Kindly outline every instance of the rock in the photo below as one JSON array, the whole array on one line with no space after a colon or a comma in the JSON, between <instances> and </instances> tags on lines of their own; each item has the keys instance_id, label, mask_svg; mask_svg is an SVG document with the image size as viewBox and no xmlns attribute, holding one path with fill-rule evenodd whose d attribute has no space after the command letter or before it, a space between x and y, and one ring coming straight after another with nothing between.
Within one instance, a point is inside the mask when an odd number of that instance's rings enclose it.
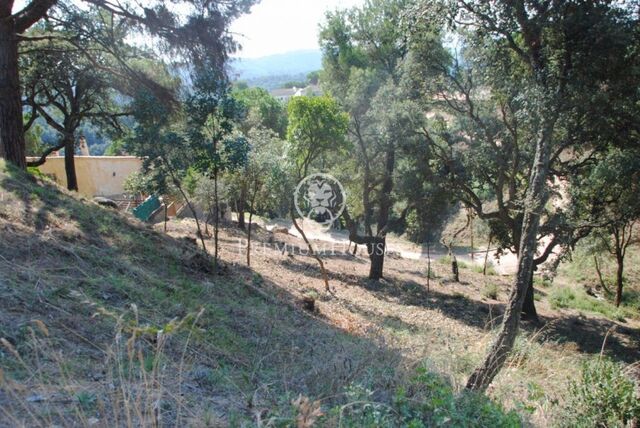
<instances>
[{"instance_id":1,"label":"rock","mask_svg":"<svg viewBox=\"0 0 640 428\"><path fill-rule=\"evenodd\" d=\"M108 207L111 208L118 209L118 206L116 202L110 199L103 197L94 197L93 200L96 203L102 206Z\"/></svg>"},{"instance_id":2,"label":"rock","mask_svg":"<svg viewBox=\"0 0 640 428\"><path fill-rule=\"evenodd\" d=\"M37 394L34 394L27 397L26 401L29 402L41 402L46 400L46 398L41 395Z\"/></svg>"},{"instance_id":3,"label":"rock","mask_svg":"<svg viewBox=\"0 0 640 428\"><path fill-rule=\"evenodd\" d=\"M315 298L314 298L310 296L304 296L302 299L302 305L304 309L310 312L314 312L316 308L315 305Z\"/></svg>"},{"instance_id":4,"label":"rock","mask_svg":"<svg viewBox=\"0 0 640 428\"><path fill-rule=\"evenodd\" d=\"M287 234L289 233L288 228L284 227L282 227L274 226L271 230L272 233L280 233Z\"/></svg>"},{"instance_id":5,"label":"rock","mask_svg":"<svg viewBox=\"0 0 640 428\"><path fill-rule=\"evenodd\" d=\"M394 251L389 251L385 254L391 259L402 259L402 256L400 252Z\"/></svg>"}]
</instances>

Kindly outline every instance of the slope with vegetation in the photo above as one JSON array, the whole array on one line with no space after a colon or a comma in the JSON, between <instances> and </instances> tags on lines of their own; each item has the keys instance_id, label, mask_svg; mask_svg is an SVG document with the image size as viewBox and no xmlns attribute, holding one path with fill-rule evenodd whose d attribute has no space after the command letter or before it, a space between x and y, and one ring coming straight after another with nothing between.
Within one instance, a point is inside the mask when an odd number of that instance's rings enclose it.
<instances>
[{"instance_id":1,"label":"slope with vegetation","mask_svg":"<svg viewBox=\"0 0 640 428\"><path fill-rule=\"evenodd\" d=\"M219 256L224 268L214 275L211 258L200 250L191 237L195 226L191 220L171 221L168 236L123 214L110 211L2 164L0 183L3 201L0 211L0 269L2 273L0 309L2 386L0 408L7 425L82 425L299 426L518 426L529 420L546 426L562 411L569 379L577 377L582 353L599 354L604 335L608 336L605 352L613 358L630 361L637 357L635 322L607 332L613 324L586 316L560 316L543 304L540 313L551 321L544 330L529 329L519 338L507 368L494 383L490 395L512 411L508 412L483 396L463 391L463 382L491 340L506 297L508 282L498 276L485 276L463 267L461 284L449 282L447 264L433 263L430 289L419 262L394 258L387 262L388 275L382 282L366 281L367 255L324 254L336 294L327 297L311 257L300 250L305 244L291 235L273 234L258 228L251 270L243 267L244 255L239 243L244 234L233 227L221 231ZM612 362L610 395L620 394L615 378L619 366ZM315 303L313 313L304 308L309 299ZM279 250L285 242L291 254ZM623 411L636 409L622 402ZM486 297L490 286L498 291Z\"/></svg>"},{"instance_id":2,"label":"slope with vegetation","mask_svg":"<svg viewBox=\"0 0 640 428\"><path fill-rule=\"evenodd\" d=\"M373 427L384 419L389 426L400 418L411 420L458 417L517 424L516 415L504 415L497 406L480 397L457 396L445 379L424 371L405 370L401 353L374 334L353 334L322 315L308 313L298 307L293 291L257 272L240 267L223 255L227 269L223 274L213 275L211 259L203 254L189 238L163 235L128 217L74 196L2 163L0 177L3 202L0 208L0 268L2 272L0 310L2 387L0 397L3 425L88 425L111 426L115 423L131 426L160 424L205 426L238 425L244 422L290 424L321 419L325 425L336 425L338 418L355 426L365 421ZM408 413L397 414L396 405Z\"/></svg>"}]
</instances>

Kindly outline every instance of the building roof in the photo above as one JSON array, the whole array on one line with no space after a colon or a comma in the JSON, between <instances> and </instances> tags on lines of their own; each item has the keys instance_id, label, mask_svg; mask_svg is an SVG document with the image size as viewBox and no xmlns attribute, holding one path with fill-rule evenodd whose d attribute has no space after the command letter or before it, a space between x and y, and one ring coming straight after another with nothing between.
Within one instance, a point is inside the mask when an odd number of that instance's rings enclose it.
<instances>
[{"instance_id":1,"label":"building roof","mask_svg":"<svg viewBox=\"0 0 640 428\"><path fill-rule=\"evenodd\" d=\"M291 97L295 95L297 91L297 88L293 87L295 88L283 88L275 89L270 92L271 95L275 97L287 96Z\"/></svg>"}]
</instances>

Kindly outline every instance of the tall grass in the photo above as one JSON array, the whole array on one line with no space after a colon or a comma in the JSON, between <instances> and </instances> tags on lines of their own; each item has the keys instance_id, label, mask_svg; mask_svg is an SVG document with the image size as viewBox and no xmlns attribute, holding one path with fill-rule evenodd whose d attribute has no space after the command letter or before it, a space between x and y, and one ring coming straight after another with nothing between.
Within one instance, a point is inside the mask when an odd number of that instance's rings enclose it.
<instances>
[{"instance_id":1,"label":"tall grass","mask_svg":"<svg viewBox=\"0 0 640 428\"><path fill-rule=\"evenodd\" d=\"M568 308L602 314L612 319L623 320L628 316L634 315L624 308L617 308L607 300L594 298L586 294L584 290L565 287L559 287L552 290L550 294L549 300L552 308L556 309L561 308Z\"/></svg>"},{"instance_id":2,"label":"tall grass","mask_svg":"<svg viewBox=\"0 0 640 428\"><path fill-rule=\"evenodd\" d=\"M1 349L10 354L17 366L22 369L24 379L20 381L13 379L11 374L0 368L0 390L7 398L0 407L0 416L12 426L155 427L164 425L181 426L185 424L185 408L181 393L182 389L185 356L195 327L202 315L203 310L169 322L160 328L140 324L137 306L131 305L130 310L120 315L98 307L95 316L103 316L115 320L115 329L113 341L106 349L95 343L93 347L100 350L104 359L104 366L92 368L103 373L104 377L101 382L84 382L76 376L72 376L64 353L57 345L59 338L50 337L49 330L43 321L35 320L27 327L29 340L23 351L19 352L15 345L4 338L0 339ZM183 338L182 351L178 361L170 361L165 351L170 339L178 334Z\"/></svg>"}]
</instances>

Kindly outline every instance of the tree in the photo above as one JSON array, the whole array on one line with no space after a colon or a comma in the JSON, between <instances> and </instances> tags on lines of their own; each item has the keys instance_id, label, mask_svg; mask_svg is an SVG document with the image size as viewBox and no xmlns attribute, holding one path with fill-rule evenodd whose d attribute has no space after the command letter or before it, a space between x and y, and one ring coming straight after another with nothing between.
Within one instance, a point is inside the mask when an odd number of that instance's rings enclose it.
<instances>
[{"instance_id":1,"label":"tree","mask_svg":"<svg viewBox=\"0 0 640 428\"><path fill-rule=\"evenodd\" d=\"M130 35L145 35L162 42L155 45L164 53L172 53L193 63L202 63L207 59L218 73L223 74L223 66L230 52L237 46L228 32L228 22L250 9L254 0L235 0L227 2L186 0L171 2L160 0L145 2L144 7L138 2L113 2L105 0L81 0L86 5L92 5L111 14L115 18L130 24ZM19 62L19 44L28 38L22 35L30 28L48 16L50 20L57 19L59 10L72 8L75 4L70 0L31 0L20 11L14 11L14 0L6 0L0 6L0 85L3 89L0 93L0 156L22 168L26 167L24 134L23 130ZM75 33L70 37L91 37L91 33ZM94 58L92 51L88 50L83 52L89 58ZM135 73L131 73L131 79L135 81Z\"/></svg>"},{"instance_id":2,"label":"tree","mask_svg":"<svg viewBox=\"0 0 640 428\"><path fill-rule=\"evenodd\" d=\"M319 83L320 73L319 71L312 71L307 74L307 81L309 84L316 85Z\"/></svg>"},{"instance_id":3,"label":"tree","mask_svg":"<svg viewBox=\"0 0 640 428\"><path fill-rule=\"evenodd\" d=\"M214 220L214 263L218 264L218 240L220 213L218 182L220 174L242 168L246 164L249 145L244 135L235 131L235 124L242 119L246 112L243 105L237 102L229 93L229 87L225 81L220 79L215 70L205 65L197 69L192 93L186 102L188 141L195 151L194 168L213 180L214 187L213 191L215 215Z\"/></svg>"},{"instance_id":4,"label":"tree","mask_svg":"<svg viewBox=\"0 0 640 428\"><path fill-rule=\"evenodd\" d=\"M341 111L337 103L331 98L326 96L318 97L306 97L302 96L293 98L288 105L289 124L287 129L288 151L288 156L291 160L295 171L294 176L297 182L306 177L311 167L317 163L320 170L325 168L325 157L330 152L343 152L347 146L345 136L348 120L347 115ZM324 279L326 290L330 290L327 274L322 260L315 252L304 231L297 223L293 200L290 200L290 214L294 226L307 245L310 253L318 262Z\"/></svg>"},{"instance_id":5,"label":"tree","mask_svg":"<svg viewBox=\"0 0 640 428\"><path fill-rule=\"evenodd\" d=\"M315 162L319 161L318 167L323 170L326 166L326 157L329 152L339 153L347 148L345 136L348 119L347 115L341 111L337 103L331 98L326 96L320 97L306 97L302 96L293 98L288 105L289 124L287 129L288 153L293 160L296 168L296 176L298 180L305 177Z\"/></svg>"},{"instance_id":6,"label":"tree","mask_svg":"<svg viewBox=\"0 0 640 428\"><path fill-rule=\"evenodd\" d=\"M640 200L638 196L640 189L640 152L634 147L623 149L612 146L602 159L581 176L576 178L571 188L571 198L574 206L573 211L578 213L578 217L592 226L594 230L594 238L602 245L596 246L597 250L603 249L614 257L617 265L615 302L616 306L621 306L624 281L624 263L628 247L635 242L634 228L640 218ZM596 266L602 282L601 274L596 260Z\"/></svg>"},{"instance_id":7,"label":"tree","mask_svg":"<svg viewBox=\"0 0 640 428\"><path fill-rule=\"evenodd\" d=\"M257 199L259 195L264 195L265 191L270 191L266 187L268 183L270 174L277 166L277 158L273 155L273 151L279 140L277 136L271 130L259 127L250 129L247 137L251 145L251 149L248 160L242 174L246 181L246 185L249 203L249 223L247 229L247 241L246 256L247 266L250 266L251 260L252 221L256 206Z\"/></svg>"},{"instance_id":8,"label":"tree","mask_svg":"<svg viewBox=\"0 0 640 428\"><path fill-rule=\"evenodd\" d=\"M328 14L320 36L323 55L324 70L322 76L322 84L328 92L334 95L350 118L348 130L349 137L356 150L348 173L353 178L345 184L361 197L359 201L350 201L353 212L345 211L345 219L353 242L367 246L371 262L369 278L378 279L382 277L386 242L385 237L394 213L394 205L399 202L394 180L397 165L401 163L404 155L411 157L409 147L416 142L416 131L423 119L419 109L411 103L414 98L403 81L404 65L408 52L406 28L403 17L413 2L402 0L378 0L365 3L363 7ZM428 46L433 49L434 55L443 51L439 38L434 38ZM404 222L409 210L405 210L401 215L400 223ZM359 230L360 221L363 225L363 235Z\"/></svg>"},{"instance_id":9,"label":"tree","mask_svg":"<svg viewBox=\"0 0 640 428\"><path fill-rule=\"evenodd\" d=\"M232 90L231 95L237 101L242 104L246 111L246 124L240 123L239 126L245 133L250 127L260 126L273 131L281 138L285 138L287 127L287 117L286 110L283 104L269 94L269 92L262 88L253 87L253 88L236 89Z\"/></svg>"},{"instance_id":10,"label":"tree","mask_svg":"<svg viewBox=\"0 0 640 428\"><path fill-rule=\"evenodd\" d=\"M149 91L141 90L134 100L132 110L135 114L136 124L133 134L127 140L126 147L129 152L144 159L143 166L145 173L150 175L154 178L153 189L159 193L166 193L171 185L175 186L192 213L196 223L197 235L202 245L203 251L207 251L200 223L195 208L183 186L183 180L190 167L197 162L201 147L193 144L186 134L180 115L170 109L166 104L162 103Z\"/></svg>"},{"instance_id":11,"label":"tree","mask_svg":"<svg viewBox=\"0 0 640 428\"><path fill-rule=\"evenodd\" d=\"M28 131L38 117L43 118L46 124L61 136L58 144L48 147L37 154L38 160L27 163L27 166L39 166L46 162L47 155L64 148L65 156L65 167L68 189L78 191L74 160L78 130L86 121L108 127L117 132L121 129L119 118L130 114L117 105L116 99L119 94L113 87L121 86L113 83L113 76L106 71L112 66L107 55L103 55L93 62L89 62L80 51L70 44L52 39L42 41L25 43L26 52L21 56L21 68L23 73L25 106L33 111L24 127ZM48 37L63 39L65 35L63 31L47 32ZM31 31L29 37L37 37L43 31ZM55 58L50 54L57 51ZM91 49L83 46L82 49Z\"/></svg>"},{"instance_id":12,"label":"tree","mask_svg":"<svg viewBox=\"0 0 640 428\"><path fill-rule=\"evenodd\" d=\"M230 95L244 108L246 112L243 119L238 123L238 127L245 136L246 136L259 129L268 130L273 131L280 139L285 137L287 125L287 119L285 107L265 90L261 88L234 89ZM238 228L245 229L245 212L249 196L249 187L251 180L247 174L242 173L235 176L232 184L235 191L233 198L238 217Z\"/></svg>"},{"instance_id":13,"label":"tree","mask_svg":"<svg viewBox=\"0 0 640 428\"><path fill-rule=\"evenodd\" d=\"M548 179L554 176L562 177L569 176L597 151L601 150L601 140L610 140L613 129L628 121L629 115L619 115L614 111L601 112L597 98L602 94L612 101L619 100L626 106L618 87L625 79L620 71L629 60L627 51L635 23L629 9L609 4L576 2L549 2L532 6L524 1L493 3L469 1L438 2L431 16L443 13L473 51L486 58L486 64L496 60L499 67L506 64L500 58L507 59L510 66L505 73L496 73L491 85L480 89L491 94L491 88L508 88L518 90L506 99L518 101L518 114L513 117L524 131L519 144L528 146L532 157L526 176L526 190L522 199L518 254L518 270L498 335L482 365L477 368L468 380L467 388L484 390L499 371L513 345L519 326L520 315L530 286L538 245L538 235L542 232L541 223L549 197ZM466 113L474 106L463 84L457 93L463 101ZM485 129L486 123L477 123L476 131L495 135L495 128ZM615 58L611 56L612 50L622 54ZM496 199L504 195L496 190ZM611 91L602 91L607 84ZM590 125L580 128L577 123ZM471 191L467 196L474 200ZM613 70L615 79L610 79ZM562 220L556 216L556 223ZM578 238L583 232L577 231Z\"/></svg>"}]
</instances>

